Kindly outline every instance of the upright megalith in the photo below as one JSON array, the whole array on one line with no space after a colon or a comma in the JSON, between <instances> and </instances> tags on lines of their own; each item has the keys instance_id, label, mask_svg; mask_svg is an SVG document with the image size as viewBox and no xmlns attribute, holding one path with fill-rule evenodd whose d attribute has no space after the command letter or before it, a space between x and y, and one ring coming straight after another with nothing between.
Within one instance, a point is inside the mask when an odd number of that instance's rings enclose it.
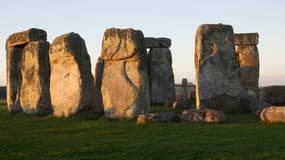
<instances>
[{"instance_id":1,"label":"upright megalith","mask_svg":"<svg viewBox=\"0 0 285 160\"><path fill-rule=\"evenodd\" d=\"M173 102L175 99L175 91L174 76L172 66L172 58L170 50L167 48L151 48L148 54L149 71L150 85L150 99L152 104L164 104L164 106L171 106Z\"/></svg>"},{"instance_id":2,"label":"upright megalith","mask_svg":"<svg viewBox=\"0 0 285 160\"><path fill-rule=\"evenodd\" d=\"M218 24L202 24L198 29L196 34L195 45L195 57L196 79L196 96L197 108L201 107L205 107L214 109L218 109L230 112L239 110L239 97L241 90L241 86L239 80L239 65L237 55L235 52L234 35L232 26L228 25Z\"/></svg>"},{"instance_id":3,"label":"upright megalith","mask_svg":"<svg viewBox=\"0 0 285 160\"><path fill-rule=\"evenodd\" d=\"M77 115L84 116L88 115L89 116L101 111L102 109L96 103L96 94L95 90L93 77L91 71L91 67L90 58L86 48L84 40L80 36L79 34L73 33L69 33L60 36L55 39L51 45L49 52L50 63L51 67L50 86L51 101L53 109L53 114L56 116L61 116L68 117Z\"/></svg>"},{"instance_id":4,"label":"upright megalith","mask_svg":"<svg viewBox=\"0 0 285 160\"><path fill-rule=\"evenodd\" d=\"M148 55L148 68L149 76L150 96L150 100L151 104L162 104L165 106L171 106L175 100L175 89L174 76L172 66L172 57L171 52L169 48L171 45L171 40L167 38L154 38L146 37L148 38L144 38L145 46L145 47L150 49Z\"/></svg>"},{"instance_id":5,"label":"upright megalith","mask_svg":"<svg viewBox=\"0 0 285 160\"><path fill-rule=\"evenodd\" d=\"M34 41L27 44L24 49L21 62L20 67L22 78L20 92L20 104L23 112L30 113L46 114L52 112L50 98L49 86L50 82L50 68L48 50L49 52L49 42L41 40L42 41Z\"/></svg>"},{"instance_id":6,"label":"upright megalith","mask_svg":"<svg viewBox=\"0 0 285 160\"><path fill-rule=\"evenodd\" d=\"M45 114L51 112L50 100L49 95L49 65L48 52L49 44L46 40L47 36L46 32L44 30L32 28L26 31L15 33L10 36L7 40L6 47L7 78L7 100L8 110L11 112L17 112L22 111L28 113Z\"/></svg>"},{"instance_id":7,"label":"upright megalith","mask_svg":"<svg viewBox=\"0 0 285 160\"><path fill-rule=\"evenodd\" d=\"M104 63L102 79L101 90L104 108L105 116L111 119L117 119L124 118L131 119L136 117L142 113L146 113L149 106L149 90L148 86L147 63L146 50L144 44L144 36L142 32L138 30L128 29L120 29L112 28L105 31L102 46L101 58L103 59Z\"/></svg>"},{"instance_id":8,"label":"upright megalith","mask_svg":"<svg viewBox=\"0 0 285 160\"><path fill-rule=\"evenodd\" d=\"M242 34L235 34L235 44L237 47L237 51L240 67L240 81L242 85L247 92L252 95L257 96L258 94L259 71L259 58L257 45L258 43L258 33L244 33Z\"/></svg>"}]
</instances>

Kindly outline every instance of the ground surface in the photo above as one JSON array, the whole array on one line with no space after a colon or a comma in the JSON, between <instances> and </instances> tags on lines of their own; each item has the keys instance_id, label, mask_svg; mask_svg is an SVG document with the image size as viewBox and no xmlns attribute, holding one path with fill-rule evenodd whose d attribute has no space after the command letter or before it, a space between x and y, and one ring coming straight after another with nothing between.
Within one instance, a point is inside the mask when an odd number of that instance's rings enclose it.
<instances>
[{"instance_id":1,"label":"ground surface","mask_svg":"<svg viewBox=\"0 0 285 160\"><path fill-rule=\"evenodd\" d=\"M135 121L109 121L103 118L96 119L83 119L73 118L69 119L55 118L51 116L39 117L23 114L9 114L5 106L0 106L0 159L7 160L13 159L18 160L39 160L43 159L52 160L83 160L91 159L134 160L139 159L143 160L152 159L158 160L159 159L166 160L170 159L177 160L188 159L211 160L231 160L260 159L285 160L285 124L270 124L259 121L258 117L248 114L237 114L227 115L227 121L219 124L168 123L155 123L143 125L136 125ZM160 111L166 109L156 108L152 111Z\"/></svg>"}]
</instances>

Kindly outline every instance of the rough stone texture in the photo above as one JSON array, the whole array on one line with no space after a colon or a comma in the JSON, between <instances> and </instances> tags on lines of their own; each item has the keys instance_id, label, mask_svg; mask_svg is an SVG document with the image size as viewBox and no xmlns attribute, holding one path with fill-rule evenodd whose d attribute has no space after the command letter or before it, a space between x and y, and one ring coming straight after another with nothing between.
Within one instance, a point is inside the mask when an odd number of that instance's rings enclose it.
<instances>
[{"instance_id":1,"label":"rough stone texture","mask_svg":"<svg viewBox=\"0 0 285 160\"><path fill-rule=\"evenodd\" d=\"M254 45L258 44L259 40L258 42L259 37L258 33L243 33L239 34L235 34L234 39L236 45Z\"/></svg>"},{"instance_id":2,"label":"rough stone texture","mask_svg":"<svg viewBox=\"0 0 285 160\"><path fill-rule=\"evenodd\" d=\"M235 51L233 28L229 25L216 24L205 24L198 27L196 35L195 46L195 56L196 78L197 91L196 92L197 103L197 107L204 106L202 107L217 109L221 109L227 112L233 112L239 110L239 95L242 89L239 80L239 65L237 55Z\"/></svg>"},{"instance_id":3,"label":"rough stone texture","mask_svg":"<svg viewBox=\"0 0 285 160\"><path fill-rule=\"evenodd\" d=\"M260 114L260 117L262 121L273 122L280 122L285 123L285 106L269 106L271 107L264 108Z\"/></svg>"},{"instance_id":4,"label":"rough stone texture","mask_svg":"<svg viewBox=\"0 0 285 160\"><path fill-rule=\"evenodd\" d=\"M151 104L164 104L164 106L171 106L175 99L175 89L174 76L172 66L172 58L170 50L166 48L154 48L149 51L148 56L149 69L150 87L150 96Z\"/></svg>"},{"instance_id":5,"label":"rough stone texture","mask_svg":"<svg viewBox=\"0 0 285 160\"><path fill-rule=\"evenodd\" d=\"M51 68L50 87L51 101L55 117L56 116L61 116L68 117L76 115L85 116L93 115L103 110L95 103L97 103L93 77L91 71L90 58L87 51L84 40L76 33L69 33L58 37L54 40L50 48L49 55Z\"/></svg>"},{"instance_id":6,"label":"rough stone texture","mask_svg":"<svg viewBox=\"0 0 285 160\"><path fill-rule=\"evenodd\" d=\"M245 91L243 91L240 97L240 100L239 105L242 110L242 111L249 112L259 115L259 114L262 110L262 109L266 107L271 106L271 104L264 101L256 97L256 96Z\"/></svg>"},{"instance_id":7,"label":"rough stone texture","mask_svg":"<svg viewBox=\"0 0 285 160\"><path fill-rule=\"evenodd\" d=\"M188 80L184 78L182 79L181 88L182 93L181 100L181 101L186 102L187 102L188 98L189 98L188 91Z\"/></svg>"},{"instance_id":8,"label":"rough stone texture","mask_svg":"<svg viewBox=\"0 0 285 160\"><path fill-rule=\"evenodd\" d=\"M98 104L100 108L104 108L103 104L101 91L102 81L104 66L104 62L102 58L100 56L97 60L95 71L94 77L95 91L97 92L96 96L97 96L96 98L98 101L97 105Z\"/></svg>"},{"instance_id":9,"label":"rough stone texture","mask_svg":"<svg viewBox=\"0 0 285 160\"><path fill-rule=\"evenodd\" d=\"M223 112L215 110L209 109L202 109L198 110L194 109L190 109L188 110L184 110L181 115L180 117L181 121L196 122L221 122L225 121L225 116Z\"/></svg>"},{"instance_id":10,"label":"rough stone texture","mask_svg":"<svg viewBox=\"0 0 285 160\"><path fill-rule=\"evenodd\" d=\"M15 33L9 36L9 37L6 42L6 72L7 80L6 78L7 88L7 102L8 110L11 112L19 112L21 111L20 100L20 94L21 82L22 78L20 68L20 64L24 48L29 42L39 40L46 40L46 32L42 30L38 29L32 29L22 32Z\"/></svg>"},{"instance_id":11,"label":"rough stone texture","mask_svg":"<svg viewBox=\"0 0 285 160\"><path fill-rule=\"evenodd\" d=\"M15 33L9 36L8 40L7 41L7 47L19 46L24 45L32 41L45 40L47 39L47 34L44 30L33 28L30 29L26 31Z\"/></svg>"},{"instance_id":12,"label":"rough stone texture","mask_svg":"<svg viewBox=\"0 0 285 160\"><path fill-rule=\"evenodd\" d=\"M145 37L144 39L145 47L148 48L169 48L171 45L171 39L167 38L157 38Z\"/></svg>"},{"instance_id":13,"label":"rough stone texture","mask_svg":"<svg viewBox=\"0 0 285 160\"><path fill-rule=\"evenodd\" d=\"M285 86L266 86L268 87L264 87L260 88L259 97L260 99L265 101L271 104L276 105L284 105L285 103Z\"/></svg>"},{"instance_id":14,"label":"rough stone texture","mask_svg":"<svg viewBox=\"0 0 285 160\"><path fill-rule=\"evenodd\" d=\"M179 114L178 114L174 112L162 112L160 113L154 113L144 114L140 114L137 119L137 124L143 124L151 122L176 122L180 120Z\"/></svg>"},{"instance_id":15,"label":"rough stone texture","mask_svg":"<svg viewBox=\"0 0 285 160\"><path fill-rule=\"evenodd\" d=\"M135 118L142 113L146 113L149 106L149 84L147 72L147 59L146 50L144 44L144 37L142 32L138 30L128 29L118 29L112 28L106 30L104 36L102 48L101 56L104 61L104 70L103 72L101 89L103 101L105 116L111 119L118 119L123 118L130 119Z\"/></svg>"},{"instance_id":16,"label":"rough stone texture","mask_svg":"<svg viewBox=\"0 0 285 160\"><path fill-rule=\"evenodd\" d=\"M48 55L49 47L49 43L46 41L35 41L27 44L24 49L21 61L21 67L20 67L22 78L20 90L20 105L23 112L30 113L35 113L41 115L47 114L53 111L52 110L50 100L49 86L50 80L49 81L50 75L49 53Z\"/></svg>"},{"instance_id":17,"label":"rough stone texture","mask_svg":"<svg viewBox=\"0 0 285 160\"><path fill-rule=\"evenodd\" d=\"M239 60L240 68L240 81L242 85L249 93L250 94L257 96L258 95L258 91L259 71L259 59L258 50L256 45L258 42L258 34L256 33L249 33L247 34L235 34L235 42L237 46L237 52Z\"/></svg>"}]
</instances>

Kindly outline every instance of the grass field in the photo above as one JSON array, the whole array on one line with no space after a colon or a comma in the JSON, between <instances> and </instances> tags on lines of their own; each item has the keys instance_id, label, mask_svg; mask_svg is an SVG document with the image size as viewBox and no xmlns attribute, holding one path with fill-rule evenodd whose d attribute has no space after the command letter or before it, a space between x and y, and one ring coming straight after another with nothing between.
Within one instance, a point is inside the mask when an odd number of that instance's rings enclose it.
<instances>
[{"instance_id":1,"label":"grass field","mask_svg":"<svg viewBox=\"0 0 285 160\"><path fill-rule=\"evenodd\" d=\"M0 160L7 160L66 160L108 159L119 160L145 160L150 159L161 160L188 160L192 159L207 160L248 160L252 159L273 160L285 160L285 124L270 124L259 121L258 117L248 114L235 114L227 115L227 121L219 124L168 123L154 123L143 125L136 125L135 121L108 121L102 117L98 119L83 119L73 118L69 119L55 118L51 116L39 117L23 114L9 114L5 106L0 106ZM160 107L156 107L153 111L160 111Z\"/></svg>"}]
</instances>

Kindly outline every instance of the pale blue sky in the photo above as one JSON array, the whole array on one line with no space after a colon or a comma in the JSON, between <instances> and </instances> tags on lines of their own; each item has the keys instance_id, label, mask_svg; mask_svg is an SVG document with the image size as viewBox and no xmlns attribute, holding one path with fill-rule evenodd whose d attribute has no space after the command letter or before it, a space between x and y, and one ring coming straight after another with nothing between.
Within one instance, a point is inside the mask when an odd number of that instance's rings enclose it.
<instances>
[{"instance_id":1,"label":"pale blue sky","mask_svg":"<svg viewBox=\"0 0 285 160\"><path fill-rule=\"evenodd\" d=\"M16 0L2 1L0 7L0 17L1 21L0 30L0 85L5 85L6 78L5 55L5 42L8 36L14 32L22 31L32 27L40 28L48 31L48 41L52 42L55 37L68 32L77 32L85 39L88 51L91 57L92 67L92 74L94 71L95 63L101 51L101 42L105 29L111 27L126 28L130 27L142 30L145 36L164 37L168 37L172 39L172 44L171 48L173 59L173 66L176 83L180 83L181 79L185 77L194 82L195 77L194 62L194 41L196 29L200 24L207 23L218 23L231 24L234 28L234 32L259 32L260 37L259 50L261 67L260 76L260 85L285 84L285 47L284 43L285 33L285 0L240 0L236 1L222 0L178 0L174 1L168 0L144 0L140 1L130 0L110 1L112 0L80 0L50 0L46 1L36 0L28 0L24 1Z\"/></svg>"}]
</instances>

